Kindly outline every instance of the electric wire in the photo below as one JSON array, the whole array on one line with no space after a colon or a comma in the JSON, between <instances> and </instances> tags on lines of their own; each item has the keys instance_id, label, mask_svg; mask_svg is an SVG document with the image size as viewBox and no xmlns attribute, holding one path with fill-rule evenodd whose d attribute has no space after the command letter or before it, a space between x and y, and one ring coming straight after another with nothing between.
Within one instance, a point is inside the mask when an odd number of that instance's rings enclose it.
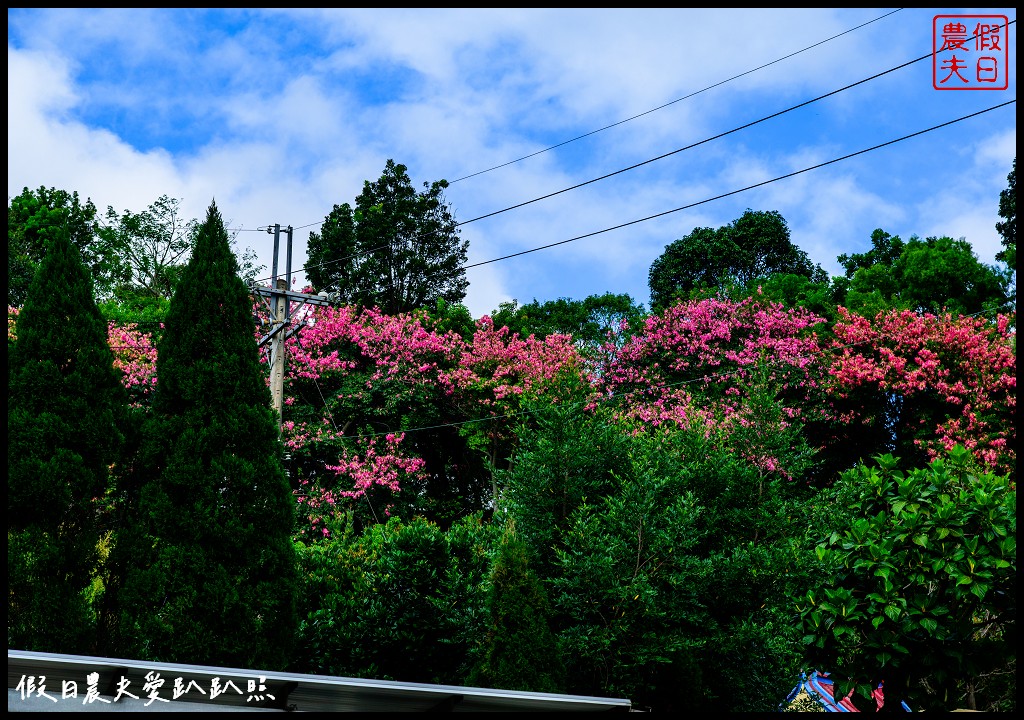
<instances>
[{"instance_id":1,"label":"electric wire","mask_svg":"<svg viewBox=\"0 0 1024 720\"><path fill-rule=\"evenodd\" d=\"M711 85L699 90L628 118L613 123L508 162L449 181L449 185L495 170L550 151L631 121L660 110L714 88L753 73L800 54L881 20L906 8L897 9L799 50ZM320 220L292 228L298 230L323 224L324 220ZM267 230L265 225L252 230L237 228L230 230L260 232Z\"/></svg>"},{"instance_id":2,"label":"electric wire","mask_svg":"<svg viewBox=\"0 0 1024 720\"><path fill-rule=\"evenodd\" d=\"M463 269L469 269L513 258L613 231L665 216L754 189L818 169L943 128L1015 103L1014 99L903 136L780 176L682 206L581 235L483 261L463 265ZM360 253L333 262L338 262L366 253ZM373 252L390 246L384 246L367 252ZM332 263L323 263L318 266L323 267Z\"/></svg>"},{"instance_id":3,"label":"electric wire","mask_svg":"<svg viewBox=\"0 0 1024 720\"><path fill-rule=\"evenodd\" d=\"M600 230L484 261L465 265L463 269L467 269L505 260L583 239L626 227L688 209L789 178L885 147L992 111L1016 103L1016 98L985 109L867 148L777 177L699 201Z\"/></svg>"},{"instance_id":4,"label":"electric wire","mask_svg":"<svg viewBox=\"0 0 1024 720\"><path fill-rule=\"evenodd\" d=\"M467 269L505 260L602 234L691 208L783 180L888 146L995 110L1016 103L1016 98L993 106L895 139L777 177L699 201L600 230L532 248L515 253L475 263L465 265L463 269Z\"/></svg>"},{"instance_id":5,"label":"electric wire","mask_svg":"<svg viewBox=\"0 0 1024 720\"><path fill-rule=\"evenodd\" d=\"M454 224L456 228L538 202L603 180L655 162L754 126L858 86L931 58L934 53L929 53L919 57L785 109L688 145L598 177L513 205ZM390 243L313 265L306 264L293 272L300 272L314 267L323 268L391 248ZM416 240L433 233L423 233L411 239ZM307 227L323 223L321 221L302 226ZM616 229L633 223L627 223L610 229ZM1016 20L1007 22L1005 27L1014 24ZM274 278L266 277L258 280L270 280ZM477 266L471 264L465 268Z\"/></svg>"},{"instance_id":6,"label":"electric wire","mask_svg":"<svg viewBox=\"0 0 1024 720\"><path fill-rule=\"evenodd\" d=\"M550 151L631 121L660 110L714 88L758 71L807 51L890 16L905 8L897 9L821 41L767 63L731 77L646 111L537 151L510 161L451 180L449 185L496 170Z\"/></svg>"}]
</instances>

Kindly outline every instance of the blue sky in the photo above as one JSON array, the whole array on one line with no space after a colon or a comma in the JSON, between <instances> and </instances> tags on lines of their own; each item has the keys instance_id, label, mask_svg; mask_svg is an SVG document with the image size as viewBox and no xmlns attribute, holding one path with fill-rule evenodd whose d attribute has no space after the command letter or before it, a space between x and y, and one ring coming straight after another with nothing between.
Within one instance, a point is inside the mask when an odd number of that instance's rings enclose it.
<instances>
[{"instance_id":1,"label":"blue sky","mask_svg":"<svg viewBox=\"0 0 1024 720\"><path fill-rule=\"evenodd\" d=\"M141 211L161 195L179 198L186 216L201 218L214 198L241 246L254 249L269 269L273 237L256 229L277 223L295 226L294 266L304 263L308 235L336 204L353 203L365 180L377 180L389 158L407 166L415 187L443 178L452 183L445 195L460 222L532 200L686 147L930 54L935 15L1003 15L1015 22L1015 8L677 9L355 9L8 9L8 196L39 185L77 191L101 209ZM875 227L900 235L965 237L983 262L994 263L998 197L1017 151L1015 103L871 152L718 200L702 202L1016 99L1016 24L1009 26L1006 90L935 90L930 57L756 125L588 185L462 226L472 264L630 223L634 224L517 257L470 268L466 304L476 318L505 302L622 292L647 305L649 266L667 245L698 227L725 225L747 209L779 211L789 224L794 242L834 275L839 254L866 251Z\"/></svg>"}]
</instances>

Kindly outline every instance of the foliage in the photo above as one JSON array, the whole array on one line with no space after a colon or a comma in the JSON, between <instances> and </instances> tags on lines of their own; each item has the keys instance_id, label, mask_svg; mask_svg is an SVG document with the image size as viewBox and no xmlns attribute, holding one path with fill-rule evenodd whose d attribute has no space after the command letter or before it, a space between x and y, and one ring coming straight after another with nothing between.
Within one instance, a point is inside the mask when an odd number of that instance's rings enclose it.
<instances>
[{"instance_id":1,"label":"foliage","mask_svg":"<svg viewBox=\"0 0 1024 720\"><path fill-rule=\"evenodd\" d=\"M1016 158L1014 158L1011 170L1007 177L1007 188L1000 192L998 213L1002 220L996 224L997 231L1001 237L1001 243L1004 249L997 253L996 259L1007 264L1011 270L1016 271L1016 256L1015 251L1016 241L1016 210L1015 206L1016 192L1015 182L1016 172Z\"/></svg>"},{"instance_id":2,"label":"foliage","mask_svg":"<svg viewBox=\"0 0 1024 720\"><path fill-rule=\"evenodd\" d=\"M193 250L199 225L196 219L186 220L180 216L180 200L162 195L140 214L126 210L120 215L108 206L105 225L98 232L115 252L119 262L116 279L119 299L126 299L135 295L170 299L187 261Z\"/></svg>"},{"instance_id":3,"label":"foliage","mask_svg":"<svg viewBox=\"0 0 1024 720\"><path fill-rule=\"evenodd\" d=\"M831 669L839 695L855 684L861 698L870 701L870 691L881 681L885 682L886 704L896 707L902 699L917 710L950 710L961 705L960 691L969 691L982 675L1015 660L1016 551L1015 488L1006 477L978 470L969 451L957 445L944 456L904 474L893 455L877 456L878 467L860 466L846 473L825 501L842 513L842 527L820 542L815 550L822 567L822 586L807 593L801 608L810 663Z\"/></svg>"},{"instance_id":4,"label":"foliage","mask_svg":"<svg viewBox=\"0 0 1024 720\"><path fill-rule=\"evenodd\" d=\"M752 296L779 303L789 308L801 308L834 323L838 316L838 307L844 303L848 287L848 281L843 276L816 281L803 275L788 273L777 273L761 282Z\"/></svg>"},{"instance_id":5,"label":"foliage","mask_svg":"<svg viewBox=\"0 0 1024 720\"><path fill-rule=\"evenodd\" d=\"M148 410L151 406L153 393L156 387L157 353L157 345L154 339L154 333L143 330L134 324L120 325L113 322L108 322L108 342L114 356L114 367L121 372L121 382L128 392L131 405L137 409Z\"/></svg>"},{"instance_id":6,"label":"foliage","mask_svg":"<svg viewBox=\"0 0 1024 720\"><path fill-rule=\"evenodd\" d=\"M439 332L427 318L408 314L388 316L371 309L320 308L312 312L313 324L287 343L289 360L287 371L284 439L295 460L298 476L305 489L331 492L330 500L352 497L364 522L382 522L390 512L407 518L418 512L447 525L455 518L481 508L489 483L486 472L453 427L402 436L402 426L442 426L455 414L453 374L463 341L455 332ZM384 483L362 483L359 473L363 467L375 467L389 477Z\"/></svg>"},{"instance_id":7,"label":"foliage","mask_svg":"<svg viewBox=\"0 0 1024 720\"><path fill-rule=\"evenodd\" d=\"M447 532L419 517L405 523L397 518L365 529L361 535L354 536L350 519L337 520L328 539L314 544L298 543L303 582L298 671L446 684L464 684L479 655L488 620L484 608L494 530L475 515L454 524Z\"/></svg>"},{"instance_id":8,"label":"foliage","mask_svg":"<svg viewBox=\"0 0 1024 720\"><path fill-rule=\"evenodd\" d=\"M628 439L613 422L607 408L599 407L592 416L585 408L587 397L577 390L576 401L544 406L541 399L527 407L531 412L529 422L522 422L517 432L519 440L511 467L499 473L498 479L502 489L498 505L499 516L512 518L519 536L529 549L531 566L545 579L555 573L556 553L562 548L561 541L567 531L571 515L588 498L598 498L612 493L617 475L625 474L629 466L627 457Z\"/></svg>"},{"instance_id":9,"label":"foliage","mask_svg":"<svg viewBox=\"0 0 1024 720\"><path fill-rule=\"evenodd\" d=\"M764 476L758 468L719 444L720 438L703 427L680 429L671 424L651 430L623 419L611 403L598 402L592 409L567 404L536 412L537 428L525 431L510 470L505 475L505 499L498 509L512 520L530 551L530 562L547 586L570 693L628 696L636 703L656 709L769 709L786 692L799 646L779 608L791 590L801 587L790 541L802 485ZM730 689L734 677L755 676L750 695L740 697ZM763 649L748 656L743 651L753 645Z\"/></svg>"},{"instance_id":10,"label":"foliage","mask_svg":"<svg viewBox=\"0 0 1024 720\"><path fill-rule=\"evenodd\" d=\"M820 266L813 266L806 253L791 243L788 224L777 211L755 211L748 209L737 219L717 229L697 228L688 235L666 246L665 250L651 265L649 276L652 310L664 309L678 299L690 297L691 293L706 288L722 291L732 286L752 289L758 280L777 274L797 274L819 282L827 281L827 276Z\"/></svg>"},{"instance_id":11,"label":"foliage","mask_svg":"<svg viewBox=\"0 0 1024 720\"><path fill-rule=\"evenodd\" d=\"M99 305L101 312L108 321L117 326L145 326L157 336L165 320L170 307L170 298L147 296L132 292L115 291L114 296Z\"/></svg>"},{"instance_id":12,"label":"foliage","mask_svg":"<svg viewBox=\"0 0 1024 720\"><path fill-rule=\"evenodd\" d=\"M815 329L823 319L801 309L789 309L756 297L738 302L721 299L689 300L648 318L642 328L619 351L598 384L603 393L622 399L621 415L655 427L670 425L685 428L715 427L726 436L742 437L747 428L758 427L749 398L755 390L767 389L779 401L778 416L770 430L760 426L762 437L785 436L787 429L815 408L823 370L818 362L823 352ZM749 454L757 446L737 441L732 447L769 473L796 474L805 466L798 455ZM792 468L787 467L790 461L798 464Z\"/></svg>"},{"instance_id":13,"label":"foliage","mask_svg":"<svg viewBox=\"0 0 1024 720\"><path fill-rule=\"evenodd\" d=\"M466 306L460 303L449 303L442 298L438 298L433 308L427 307L422 309L423 325L440 334L455 333L465 341L471 340L476 328L476 324Z\"/></svg>"},{"instance_id":14,"label":"foliage","mask_svg":"<svg viewBox=\"0 0 1024 720\"><path fill-rule=\"evenodd\" d=\"M124 576L118 594L122 651L143 659L274 669L287 665L295 628L296 565L290 535L294 520L294 504L282 464L282 449L253 333L250 298L237 267L220 214L213 203L199 232L194 251L172 301L157 358L158 383L144 431L138 470L121 488L127 520L111 561Z\"/></svg>"},{"instance_id":15,"label":"foliage","mask_svg":"<svg viewBox=\"0 0 1024 720\"><path fill-rule=\"evenodd\" d=\"M78 194L41 186L38 190L23 189L22 193L10 200L8 211L8 305L17 307L24 303L36 270L46 253L48 242L59 236L68 237L91 275L95 291L101 298L107 296L113 287L114 255L98 235L97 211L95 205L88 199L82 204Z\"/></svg>"},{"instance_id":16,"label":"foliage","mask_svg":"<svg viewBox=\"0 0 1024 720\"><path fill-rule=\"evenodd\" d=\"M314 322L288 343L289 375L286 386L285 440L300 467L299 474L311 498L330 490L330 499L356 498L363 520L376 522L392 512L407 518L420 513L446 527L455 519L483 509L494 495L491 472L505 462L512 441L511 420L524 396L539 393L560 373L578 371L580 358L565 337L555 336L542 341L511 335L506 328L495 329L489 318L479 320L469 341L420 314L385 315L375 310L348 307L317 309L310 314ZM360 472L369 466L383 482L368 483ZM414 434L402 435L402 427L427 427Z\"/></svg>"},{"instance_id":17,"label":"foliage","mask_svg":"<svg viewBox=\"0 0 1024 720\"><path fill-rule=\"evenodd\" d=\"M533 335L538 339L544 339L551 335L565 335L570 337L581 354L588 359L596 372L600 372L609 358L609 350L623 345L636 327L640 327L645 316L643 306L634 302L628 294L606 293L602 295L591 295L579 301L565 298L540 303L536 300L520 306L514 301L501 304L491 317L496 328L506 327L523 338Z\"/></svg>"},{"instance_id":18,"label":"foliage","mask_svg":"<svg viewBox=\"0 0 1024 720\"><path fill-rule=\"evenodd\" d=\"M101 304L101 310L108 319L120 325L132 323L157 324L166 318L171 298L194 248L200 224L196 219L186 219L180 215L180 200L162 195L145 210L138 214L126 209L121 215L108 206L105 224L96 231L110 252L113 264L111 293ZM254 282L257 274L265 267L257 264L255 254L251 247L239 252L233 235L230 242L239 264L238 274L248 283Z\"/></svg>"},{"instance_id":19,"label":"foliage","mask_svg":"<svg viewBox=\"0 0 1024 720\"><path fill-rule=\"evenodd\" d=\"M12 329L9 322L8 449L8 647L51 652L90 653L95 623L87 594L95 565L100 534L99 504L107 493L111 467L119 458L125 423L126 398L107 343L106 326L93 299L92 281L69 232L45 232L46 249L17 317L17 342L10 344Z\"/></svg>"},{"instance_id":20,"label":"foliage","mask_svg":"<svg viewBox=\"0 0 1024 720\"><path fill-rule=\"evenodd\" d=\"M338 292L343 303L378 308L386 314L397 314L435 305L438 299L451 303L461 303L468 285L463 267L467 259L468 241L459 241L456 222L442 194L448 184L445 180L435 181L418 194L412 185L406 167L389 159L381 176L376 182L366 181L353 209L348 203L335 206L322 225L320 233L310 232L306 273L316 290Z\"/></svg>"},{"instance_id":21,"label":"foliage","mask_svg":"<svg viewBox=\"0 0 1024 720\"><path fill-rule=\"evenodd\" d=\"M1015 471L1015 364L1013 316L1000 315L992 322L979 318L914 313L910 311L888 311L870 320L840 309L841 319L834 327L836 347L824 387L827 395L822 422L812 429L811 443L822 442L841 450L843 444L858 454L847 457L854 462L887 452L898 454L909 466L921 465L959 443L965 445L984 465L999 472Z\"/></svg>"},{"instance_id":22,"label":"foliage","mask_svg":"<svg viewBox=\"0 0 1024 720\"><path fill-rule=\"evenodd\" d=\"M949 312L973 314L986 310L1001 310L1008 299L1010 272L980 263L966 239L954 240L948 237L930 237L922 240L915 235L905 242L877 228L872 234L872 249L862 254L840 255L839 260L851 282L845 304L847 308L867 316L892 308L934 313Z\"/></svg>"},{"instance_id":23,"label":"foliage","mask_svg":"<svg viewBox=\"0 0 1024 720\"><path fill-rule=\"evenodd\" d=\"M564 672L555 639L549 624L550 606L544 587L529 566L526 548L510 524L499 542L490 577L490 590L487 600L490 622L485 659L470 681L490 687L543 692L562 692Z\"/></svg>"}]
</instances>

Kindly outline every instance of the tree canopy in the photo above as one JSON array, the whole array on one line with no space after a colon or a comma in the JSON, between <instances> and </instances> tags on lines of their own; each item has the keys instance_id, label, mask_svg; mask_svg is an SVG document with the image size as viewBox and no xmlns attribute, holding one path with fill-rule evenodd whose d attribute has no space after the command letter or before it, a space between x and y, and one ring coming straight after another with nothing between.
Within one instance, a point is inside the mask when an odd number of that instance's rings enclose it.
<instances>
[{"instance_id":1,"label":"tree canopy","mask_svg":"<svg viewBox=\"0 0 1024 720\"><path fill-rule=\"evenodd\" d=\"M89 198L83 203L76 192L43 187L33 191L26 187L21 193L10 201L8 211L8 305L18 307L24 303L36 269L45 255L48 241L58 235L66 236L78 251L82 261L91 275L95 292L101 297L108 295L112 287L110 253L97 236L97 209Z\"/></svg>"},{"instance_id":2,"label":"tree canopy","mask_svg":"<svg viewBox=\"0 0 1024 720\"><path fill-rule=\"evenodd\" d=\"M103 353L86 270L66 217L29 192L17 230L61 251L39 255L49 284L9 311L9 639L36 650L86 651L95 636L96 655L410 681L623 697L651 710L764 711L776 709L802 666L828 670L840 690L886 688L886 711L906 698L913 709L1015 709L1015 311L988 313L1000 300L985 282L1013 272L980 266L965 240L901 238L876 230L869 251L840 257L846 274L826 281L799 250L784 260L788 231L778 213L748 213L722 229L694 229L688 291L666 280L665 301L648 314L626 294L508 304L474 321L464 306L440 296L408 312L387 312L383 281L349 304L304 307L284 340L288 355L280 436L257 343L269 307L248 294L219 211L211 204L187 266L169 269L171 298L146 306L146 280L124 281L131 303L114 294ZM336 259L407 249L421 238L378 200L392 190L415 213L419 196L396 165L390 183L367 184L365 205L331 215L352 232L323 235L356 248L357 227L392 244L336 254ZM140 247L165 231L142 222L151 209L112 220L114 234L84 228L98 257L115 260L118 240ZM124 395L111 376L128 390L129 421L117 428Z\"/></svg>"},{"instance_id":3,"label":"tree canopy","mask_svg":"<svg viewBox=\"0 0 1024 720\"><path fill-rule=\"evenodd\" d=\"M315 290L339 293L342 302L376 308L390 315L436 305L438 299L459 304L464 298L468 284L463 267L467 259L468 241L461 241L455 219L442 194L448 182L441 180L425 185L423 191L417 192L412 185L406 166L389 159L380 178L374 182L366 181L353 209L348 203L336 205L326 217L319 233L310 232L306 273Z\"/></svg>"},{"instance_id":4,"label":"tree canopy","mask_svg":"<svg viewBox=\"0 0 1024 720\"><path fill-rule=\"evenodd\" d=\"M755 281L779 274L797 274L819 281L827 279L826 272L810 261L806 253L792 243L788 224L778 211L755 211L748 209L739 218L717 229L702 227L666 246L665 250L651 265L649 276L652 309L665 307L677 299L686 299L693 291L705 288L723 290L732 286L749 289Z\"/></svg>"},{"instance_id":5,"label":"tree canopy","mask_svg":"<svg viewBox=\"0 0 1024 720\"><path fill-rule=\"evenodd\" d=\"M1015 186L1016 170L1016 158L1014 158L1011 170L1007 177L1008 187L1000 192L998 213L1002 220L996 224L996 228L1001 237L1001 243L1004 248L996 255L996 259L1007 264L1012 270L1016 272L1016 257L1015 253L1016 237L1016 190Z\"/></svg>"},{"instance_id":6,"label":"tree canopy","mask_svg":"<svg viewBox=\"0 0 1024 720\"><path fill-rule=\"evenodd\" d=\"M877 228L871 235L872 248L864 253L844 254L838 258L850 283L845 304L850 309L868 314L891 307L936 313L946 310L966 314L1001 308L1008 299L1009 272L980 262L969 243L963 238L956 240L946 236L921 239L914 235L906 242Z\"/></svg>"},{"instance_id":7,"label":"tree canopy","mask_svg":"<svg viewBox=\"0 0 1024 720\"><path fill-rule=\"evenodd\" d=\"M524 338L533 335L540 340L555 334L571 336L577 348L591 360L599 360L611 346L621 345L641 324L646 314L642 305L638 304L627 294L616 294L608 292L602 295L592 295L580 300L562 298L541 303L536 300L519 306L516 301L503 303L491 314L496 327L505 327Z\"/></svg>"},{"instance_id":8,"label":"tree canopy","mask_svg":"<svg viewBox=\"0 0 1024 720\"><path fill-rule=\"evenodd\" d=\"M180 214L180 200L163 195L138 214L126 209L121 215L108 206L106 224L98 232L116 252L118 260L117 290L121 295L136 294L148 297L170 298L193 249L200 223L195 219L187 220Z\"/></svg>"},{"instance_id":9,"label":"tree canopy","mask_svg":"<svg viewBox=\"0 0 1024 720\"><path fill-rule=\"evenodd\" d=\"M801 608L809 660L841 679L837 697L854 684L860 691L860 699L872 707L871 691L883 681L886 705L897 707L903 699L915 710L948 710L955 706L957 683L968 683L973 701L974 683L1004 667L1013 656L1016 587L1015 556L1015 486L1006 477L979 471L966 448L957 445L945 456L905 473L897 469L898 461L892 455L877 456L878 467L859 466L849 471L820 502L835 509L838 527L816 547L822 565L820 586L808 591Z\"/></svg>"}]
</instances>

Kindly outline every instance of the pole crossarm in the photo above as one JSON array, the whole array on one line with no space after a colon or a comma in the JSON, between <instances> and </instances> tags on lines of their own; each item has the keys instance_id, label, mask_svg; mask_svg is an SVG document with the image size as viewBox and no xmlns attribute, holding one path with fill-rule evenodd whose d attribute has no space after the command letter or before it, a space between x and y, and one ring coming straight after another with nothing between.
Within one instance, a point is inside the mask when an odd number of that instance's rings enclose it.
<instances>
[{"instance_id":1,"label":"pole crossarm","mask_svg":"<svg viewBox=\"0 0 1024 720\"><path fill-rule=\"evenodd\" d=\"M306 294L283 290L275 290L265 287L254 287L253 292L268 299L268 303L272 304L276 298L283 298L287 301L294 301L303 304L327 306L332 305L327 297L317 295L313 296ZM290 324L289 322L275 322L273 329L259 340L258 347L262 347ZM292 336L300 329L305 326L304 322L295 327L287 334L286 338ZM287 314L289 321L292 316L289 308Z\"/></svg>"},{"instance_id":2,"label":"pole crossarm","mask_svg":"<svg viewBox=\"0 0 1024 720\"><path fill-rule=\"evenodd\" d=\"M261 286L254 286L252 289L254 293L272 299L276 297L283 296L289 300L304 303L327 306L332 304L328 297L321 295L312 295L286 290L276 290L269 287Z\"/></svg>"}]
</instances>

